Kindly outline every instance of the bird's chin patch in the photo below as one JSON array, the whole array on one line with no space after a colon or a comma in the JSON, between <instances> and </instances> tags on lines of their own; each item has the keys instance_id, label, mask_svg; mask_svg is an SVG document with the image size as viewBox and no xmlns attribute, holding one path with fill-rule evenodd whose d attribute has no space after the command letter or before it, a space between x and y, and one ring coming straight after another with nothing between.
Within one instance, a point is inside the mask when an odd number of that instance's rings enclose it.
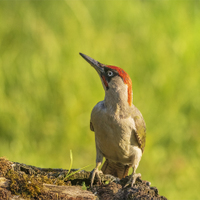
<instances>
[{"instance_id":1,"label":"bird's chin patch","mask_svg":"<svg viewBox=\"0 0 200 200\"><path fill-rule=\"evenodd\" d=\"M105 76L101 76L102 78L102 80L106 89L109 89L108 85L108 81L107 83Z\"/></svg>"}]
</instances>

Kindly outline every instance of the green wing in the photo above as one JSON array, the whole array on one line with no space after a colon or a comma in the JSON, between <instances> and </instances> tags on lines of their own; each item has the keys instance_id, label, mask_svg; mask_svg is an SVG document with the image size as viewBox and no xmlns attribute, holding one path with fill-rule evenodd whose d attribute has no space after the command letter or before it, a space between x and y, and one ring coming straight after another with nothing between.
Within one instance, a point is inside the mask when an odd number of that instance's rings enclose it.
<instances>
[{"instance_id":1,"label":"green wing","mask_svg":"<svg viewBox=\"0 0 200 200\"><path fill-rule=\"evenodd\" d=\"M135 132L134 130L134 133L135 135L140 148L142 149L142 153L144 151L146 139L146 125L142 115L138 109L134 106L133 108L133 112L132 116L135 122L136 130Z\"/></svg>"}]
</instances>

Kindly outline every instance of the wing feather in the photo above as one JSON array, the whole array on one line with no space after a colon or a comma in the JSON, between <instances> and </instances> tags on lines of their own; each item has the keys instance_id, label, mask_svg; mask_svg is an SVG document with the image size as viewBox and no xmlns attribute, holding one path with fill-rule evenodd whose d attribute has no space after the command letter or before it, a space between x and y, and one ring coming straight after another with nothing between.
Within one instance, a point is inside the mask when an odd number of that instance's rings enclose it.
<instances>
[{"instance_id":1,"label":"wing feather","mask_svg":"<svg viewBox=\"0 0 200 200\"><path fill-rule=\"evenodd\" d=\"M136 129L133 133L134 133L140 148L142 149L142 153L144 151L146 139L146 125L142 115L138 109L134 106L133 114L132 116L134 120Z\"/></svg>"}]
</instances>

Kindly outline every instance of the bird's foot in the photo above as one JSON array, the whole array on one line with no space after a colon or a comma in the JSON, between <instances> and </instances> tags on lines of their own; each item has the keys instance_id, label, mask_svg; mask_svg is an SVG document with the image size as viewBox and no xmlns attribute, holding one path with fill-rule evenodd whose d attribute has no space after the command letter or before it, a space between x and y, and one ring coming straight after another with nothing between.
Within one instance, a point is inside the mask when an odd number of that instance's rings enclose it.
<instances>
[{"instance_id":1,"label":"bird's foot","mask_svg":"<svg viewBox=\"0 0 200 200\"><path fill-rule=\"evenodd\" d=\"M119 178L109 174L104 174L104 176L102 182L105 182L105 184L109 183L114 182L119 184L120 183L120 179Z\"/></svg>"},{"instance_id":2,"label":"bird's foot","mask_svg":"<svg viewBox=\"0 0 200 200\"><path fill-rule=\"evenodd\" d=\"M93 185L95 177L101 184L101 179L100 174L103 174L103 172L97 168L93 169L94 170L90 173L92 173L91 184L91 188Z\"/></svg>"},{"instance_id":3,"label":"bird's foot","mask_svg":"<svg viewBox=\"0 0 200 200\"><path fill-rule=\"evenodd\" d=\"M139 173L137 174L132 174L129 180L124 187L124 188L128 186L130 183L132 188L135 183L137 178L141 178L141 174Z\"/></svg>"}]
</instances>

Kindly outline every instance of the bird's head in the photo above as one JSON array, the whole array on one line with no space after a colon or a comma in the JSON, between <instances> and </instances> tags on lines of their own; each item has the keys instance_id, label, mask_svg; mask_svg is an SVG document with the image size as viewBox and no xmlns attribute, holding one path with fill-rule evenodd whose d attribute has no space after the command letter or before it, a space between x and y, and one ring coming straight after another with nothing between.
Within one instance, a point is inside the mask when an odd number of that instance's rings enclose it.
<instances>
[{"instance_id":1,"label":"bird's head","mask_svg":"<svg viewBox=\"0 0 200 200\"><path fill-rule=\"evenodd\" d=\"M120 101L121 100L125 100L128 104L130 107L132 104L132 83L131 79L127 73L122 69L118 67L114 66L108 65L103 64L84 54L80 53L81 56L92 66L93 66L99 75L106 93L106 94L111 96L110 98L111 102L114 96L115 100L116 98Z\"/></svg>"}]
</instances>

